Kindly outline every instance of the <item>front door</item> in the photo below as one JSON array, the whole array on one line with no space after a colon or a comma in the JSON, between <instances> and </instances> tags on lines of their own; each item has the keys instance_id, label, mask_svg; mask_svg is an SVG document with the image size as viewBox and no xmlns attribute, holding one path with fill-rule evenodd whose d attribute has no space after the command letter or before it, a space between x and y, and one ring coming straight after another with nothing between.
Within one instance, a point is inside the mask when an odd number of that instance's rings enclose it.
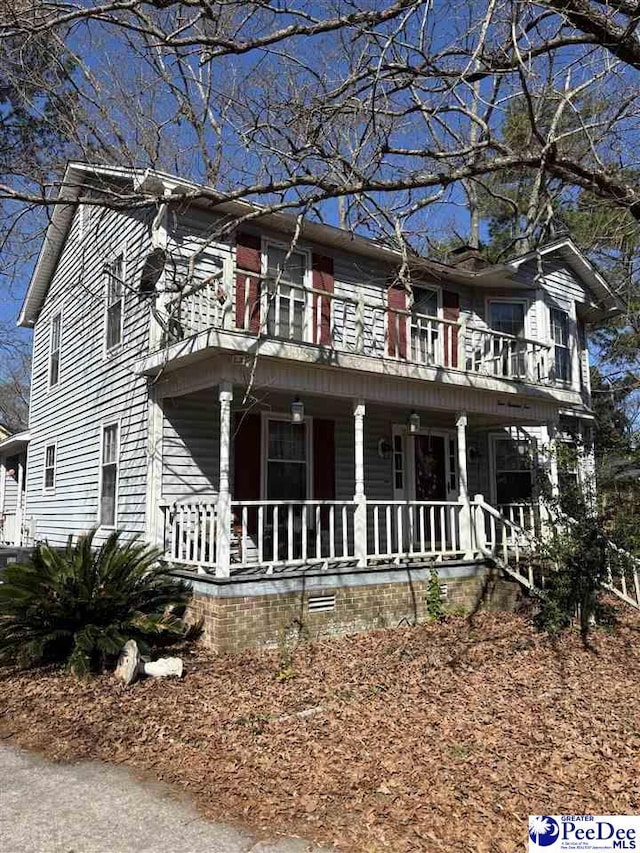
<instances>
[{"instance_id":1,"label":"front door","mask_svg":"<svg viewBox=\"0 0 640 853\"><path fill-rule=\"evenodd\" d=\"M415 500L420 501L447 501L447 482L445 437L436 435L415 435Z\"/></svg>"}]
</instances>

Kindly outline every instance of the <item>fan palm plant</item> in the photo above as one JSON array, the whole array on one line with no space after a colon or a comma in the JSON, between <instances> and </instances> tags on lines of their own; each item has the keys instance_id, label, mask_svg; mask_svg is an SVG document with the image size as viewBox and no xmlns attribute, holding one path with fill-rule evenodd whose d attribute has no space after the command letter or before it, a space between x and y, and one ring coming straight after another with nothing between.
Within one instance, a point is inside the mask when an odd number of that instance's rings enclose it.
<instances>
[{"instance_id":1,"label":"fan palm plant","mask_svg":"<svg viewBox=\"0 0 640 853\"><path fill-rule=\"evenodd\" d=\"M118 653L127 639L135 639L143 645L169 635L176 637L185 634L185 624L174 614L174 608L184 606L190 597L189 586L171 575L159 562L160 551L135 539L123 541L119 532L114 532L99 547L94 547L95 530L73 542L71 536L65 549L55 549L44 543L37 547L29 563L9 565L3 572L0 587L0 661L26 667L53 662L64 663L79 676L97 670Z\"/></svg>"}]
</instances>

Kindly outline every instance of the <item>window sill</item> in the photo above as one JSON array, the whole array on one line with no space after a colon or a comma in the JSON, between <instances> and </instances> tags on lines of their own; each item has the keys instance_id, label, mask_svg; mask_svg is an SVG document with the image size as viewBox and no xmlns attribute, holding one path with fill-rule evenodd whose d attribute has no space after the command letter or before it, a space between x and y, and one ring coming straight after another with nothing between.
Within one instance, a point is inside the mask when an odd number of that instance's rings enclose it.
<instances>
[{"instance_id":1,"label":"window sill","mask_svg":"<svg viewBox=\"0 0 640 853\"><path fill-rule=\"evenodd\" d=\"M121 352L123 351L124 347L122 342L114 346L109 349L104 349L104 360L108 360L117 356Z\"/></svg>"}]
</instances>

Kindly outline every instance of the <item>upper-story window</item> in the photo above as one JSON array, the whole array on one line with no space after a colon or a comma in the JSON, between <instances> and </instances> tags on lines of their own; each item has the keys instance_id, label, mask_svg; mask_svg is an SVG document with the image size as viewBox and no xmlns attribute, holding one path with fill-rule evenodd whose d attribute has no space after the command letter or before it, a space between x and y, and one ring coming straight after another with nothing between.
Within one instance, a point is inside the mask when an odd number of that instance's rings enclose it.
<instances>
[{"instance_id":1,"label":"upper-story window","mask_svg":"<svg viewBox=\"0 0 640 853\"><path fill-rule=\"evenodd\" d=\"M433 319L439 317L439 295L437 290L420 286L413 286L413 298L411 314L411 356L413 361L423 364L434 364L441 358L439 340L439 322ZM399 315L399 319L403 316Z\"/></svg>"},{"instance_id":2,"label":"upper-story window","mask_svg":"<svg viewBox=\"0 0 640 853\"><path fill-rule=\"evenodd\" d=\"M303 340L306 326L306 304L305 281L307 269L307 255L301 252L292 252L287 259L287 248L275 245L268 245L266 252L267 275L268 279L267 296L267 331L270 336L281 337L293 340Z\"/></svg>"},{"instance_id":3,"label":"upper-story window","mask_svg":"<svg viewBox=\"0 0 640 853\"><path fill-rule=\"evenodd\" d=\"M571 377L570 371L571 367L569 343L569 317L567 312L557 309L551 309L550 315L551 325L551 335L554 345L555 379L559 381L568 382Z\"/></svg>"},{"instance_id":4,"label":"upper-story window","mask_svg":"<svg viewBox=\"0 0 640 853\"><path fill-rule=\"evenodd\" d=\"M106 265L106 346L107 352L120 344L123 336L124 294L124 254L119 254L115 259Z\"/></svg>"},{"instance_id":5,"label":"upper-story window","mask_svg":"<svg viewBox=\"0 0 640 853\"><path fill-rule=\"evenodd\" d=\"M51 319L49 347L48 383L51 388L59 383L60 368L61 329L62 317L60 312Z\"/></svg>"},{"instance_id":6,"label":"upper-story window","mask_svg":"<svg viewBox=\"0 0 640 853\"><path fill-rule=\"evenodd\" d=\"M489 324L491 329L518 337L523 337L525 333L525 324L526 306L524 302L518 301L498 301L492 300L489 304Z\"/></svg>"}]
</instances>

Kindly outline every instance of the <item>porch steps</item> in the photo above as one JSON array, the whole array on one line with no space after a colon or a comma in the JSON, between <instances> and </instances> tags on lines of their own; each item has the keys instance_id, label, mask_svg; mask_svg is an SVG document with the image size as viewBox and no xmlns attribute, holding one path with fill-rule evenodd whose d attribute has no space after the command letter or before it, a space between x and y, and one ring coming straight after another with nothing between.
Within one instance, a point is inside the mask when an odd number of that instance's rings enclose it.
<instances>
[{"instance_id":1,"label":"porch steps","mask_svg":"<svg viewBox=\"0 0 640 853\"><path fill-rule=\"evenodd\" d=\"M606 539L608 581L602 586L624 603L640 611L640 559ZM496 565L506 574L517 581L530 592L544 594L545 581L553 567L545 566L532 555L530 551L525 550L517 554L512 554L506 561L494 554L493 559Z\"/></svg>"}]
</instances>

